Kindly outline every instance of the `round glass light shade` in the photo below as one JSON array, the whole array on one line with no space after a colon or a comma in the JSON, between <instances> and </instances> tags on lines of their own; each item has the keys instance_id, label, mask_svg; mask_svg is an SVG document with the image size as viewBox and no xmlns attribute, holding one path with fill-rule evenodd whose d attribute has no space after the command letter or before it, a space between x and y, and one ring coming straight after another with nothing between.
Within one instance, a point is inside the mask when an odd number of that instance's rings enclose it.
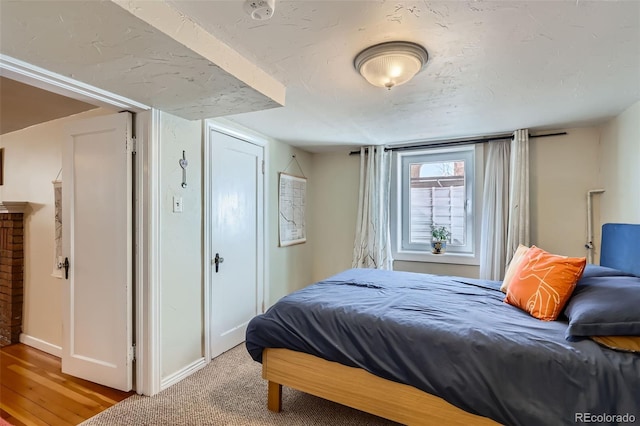
<instances>
[{"instance_id":1,"label":"round glass light shade","mask_svg":"<svg viewBox=\"0 0 640 426\"><path fill-rule=\"evenodd\" d=\"M376 45L368 48L358 54L355 59L354 66L366 80L374 86L390 88L405 83L415 76L423 67L427 61L428 57L427 51L421 46L417 44L408 42L389 42Z\"/></svg>"}]
</instances>

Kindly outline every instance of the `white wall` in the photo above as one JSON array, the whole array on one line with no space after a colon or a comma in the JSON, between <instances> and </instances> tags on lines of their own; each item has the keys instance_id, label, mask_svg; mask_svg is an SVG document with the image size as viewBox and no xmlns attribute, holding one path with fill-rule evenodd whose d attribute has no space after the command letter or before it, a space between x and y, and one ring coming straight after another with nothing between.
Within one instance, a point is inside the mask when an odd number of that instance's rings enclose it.
<instances>
[{"instance_id":1,"label":"white wall","mask_svg":"<svg viewBox=\"0 0 640 426\"><path fill-rule=\"evenodd\" d=\"M4 147L4 185L0 186L0 201L27 201L29 205L25 217L24 252L25 256L24 281L23 333L29 337L37 340L53 352L62 345L62 290L63 280L51 276L54 269L54 201L52 181L56 179L62 167L62 144L64 140L64 127L69 121L111 113L105 109L97 109L37 125L0 136L0 147ZM60 173L59 180L64 177Z\"/></svg>"},{"instance_id":2,"label":"white wall","mask_svg":"<svg viewBox=\"0 0 640 426\"><path fill-rule=\"evenodd\" d=\"M532 243L552 252L575 256L586 256L586 191L599 185L599 128L567 129L568 135L553 137L532 139L530 153ZM356 219L359 171L359 160L357 156L349 157L348 152L314 154L313 161L314 178L313 189L313 201L317 209L317 216L312 225L312 232L316 239L313 256L313 278L318 280L350 267ZM473 277L478 277L478 266L396 261L394 265L395 270Z\"/></svg>"},{"instance_id":3,"label":"white wall","mask_svg":"<svg viewBox=\"0 0 640 426\"><path fill-rule=\"evenodd\" d=\"M160 240L160 294L161 375L163 379L193 363L203 356L203 332L202 223L202 123L198 121L188 121L160 111L159 136L161 210L159 214ZM188 163L187 172L187 187L182 189L182 170L178 162L185 150ZM183 205L183 213L173 213L173 196L182 197Z\"/></svg>"},{"instance_id":4,"label":"white wall","mask_svg":"<svg viewBox=\"0 0 640 426\"><path fill-rule=\"evenodd\" d=\"M640 223L640 101L634 104L618 116L607 123L602 128L599 153L602 175L602 185L606 192L601 195L601 224L609 222Z\"/></svg>"}]
</instances>

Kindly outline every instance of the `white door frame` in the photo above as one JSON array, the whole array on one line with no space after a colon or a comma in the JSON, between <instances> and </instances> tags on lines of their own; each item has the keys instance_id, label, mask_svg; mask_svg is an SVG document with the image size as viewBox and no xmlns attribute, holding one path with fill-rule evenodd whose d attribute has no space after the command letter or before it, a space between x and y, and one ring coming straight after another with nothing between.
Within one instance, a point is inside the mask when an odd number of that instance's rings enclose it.
<instances>
[{"instance_id":1,"label":"white door frame","mask_svg":"<svg viewBox=\"0 0 640 426\"><path fill-rule=\"evenodd\" d=\"M158 134L159 112L148 106L118 95L47 70L0 53L0 75L58 94L116 111L125 110L137 113L135 122L137 142L135 164L136 215L135 246L135 277L136 283L135 316L136 354L135 389L138 394L152 395L160 391L160 320L159 309L160 305L159 282L159 232L158 228L161 196L159 186L159 153Z\"/></svg>"},{"instance_id":2,"label":"white door frame","mask_svg":"<svg viewBox=\"0 0 640 426\"><path fill-rule=\"evenodd\" d=\"M160 217L162 196L160 185L160 152L159 139L160 111L155 109L137 115L136 125L137 153L135 176L136 182L136 225L135 240L136 260L135 264L136 278L135 318L136 348L136 368L135 389L138 394L152 396L161 391L161 320L160 309L161 303L160 284L161 280L160 255Z\"/></svg>"},{"instance_id":3,"label":"white door frame","mask_svg":"<svg viewBox=\"0 0 640 426\"><path fill-rule=\"evenodd\" d=\"M73 79L47 70L0 53L0 75L23 83L94 105L117 110L127 110L133 112L142 112L150 109L150 107L132 100Z\"/></svg>"},{"instance_id":4,"label":"white door frame","mask_svg":"<svg viewBox=\"0 0 640 426\"><path fill-rule=\"evenodd\" d=\"M211 208L211 179L212 171L209 159L213 149L211 135L211 131L219 132L258 146L263 148L264 169L263 188L263 215L262 222L264 234L262 252L262 267L259 271L262 276L263 287L261 297L262 312L264 312L268 302L269 291L268 270L268 220L268 169L269 162L268 155L268 139L247 129L223 119L206 119L203 124L204 142L204 183L203 187L204 219L204 241L203 264L204 292L204 354L207 361L211 360L211 333L212 329L211 322L212 297L211 284L211 219L212 215Z\"/></svg>"}]
</instances>

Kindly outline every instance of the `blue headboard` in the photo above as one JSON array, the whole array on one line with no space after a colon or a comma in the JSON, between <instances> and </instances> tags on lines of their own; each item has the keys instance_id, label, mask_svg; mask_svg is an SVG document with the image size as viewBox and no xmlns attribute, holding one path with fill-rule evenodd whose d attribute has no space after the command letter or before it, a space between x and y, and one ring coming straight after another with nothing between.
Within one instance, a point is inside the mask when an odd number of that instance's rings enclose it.
<instances>
[{"instance_id":1,"label":"blue headboard","mask_svg":"<svg viewBox=\"0 0 640 426\"><path fill-rule=\"evenodd\" d=\"M640 225L636 224L626 224L608 223L603 225L602 230L602 240L600 261L600 265L612 268L640 276Z\"/></svg>"}]
</instances>

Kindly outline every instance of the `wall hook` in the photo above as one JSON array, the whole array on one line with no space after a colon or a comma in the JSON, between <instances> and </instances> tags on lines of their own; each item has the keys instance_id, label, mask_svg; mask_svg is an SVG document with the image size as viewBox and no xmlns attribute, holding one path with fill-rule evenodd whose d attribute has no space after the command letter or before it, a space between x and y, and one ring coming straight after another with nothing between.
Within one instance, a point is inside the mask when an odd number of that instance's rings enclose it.
<instances>
[{"instance_id":1,"label":"wall hook","mask_svg":"<svg viewBox=\"0 0 640 426\"><path fill-rule=\"evenodd\" d=\"M188 162L186 159L185 152L183 149L182 159L179 160L179 164L182 169L182 185L181 183L182 188L186 188L187 187L186 178L186 167L188 166Z\"/></svg>"}]
</instances>

